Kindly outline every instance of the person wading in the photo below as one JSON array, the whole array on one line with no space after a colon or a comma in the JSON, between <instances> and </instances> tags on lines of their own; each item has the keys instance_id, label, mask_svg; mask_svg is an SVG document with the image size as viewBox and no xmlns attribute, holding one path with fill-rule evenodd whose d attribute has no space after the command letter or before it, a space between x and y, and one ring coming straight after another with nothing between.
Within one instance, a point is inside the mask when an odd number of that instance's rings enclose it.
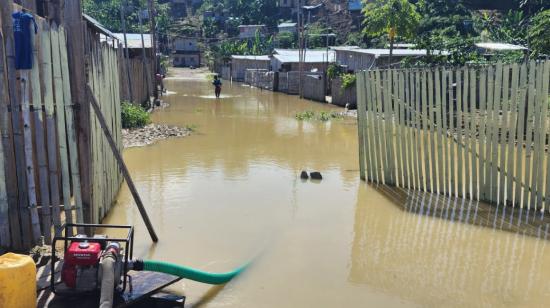
<instances>
[{"instance_id":1,"label":"person wading","mask_svg":"<svg viewBox=\"0 0 550 308\"><path fill-rule=\"evenodd\" d=\"M215 94L216 98L220 98L221 90L222 86L222 82L221 81L216 74L212 83L214 85L215 89Z\"/></svg>"}]
</instances>

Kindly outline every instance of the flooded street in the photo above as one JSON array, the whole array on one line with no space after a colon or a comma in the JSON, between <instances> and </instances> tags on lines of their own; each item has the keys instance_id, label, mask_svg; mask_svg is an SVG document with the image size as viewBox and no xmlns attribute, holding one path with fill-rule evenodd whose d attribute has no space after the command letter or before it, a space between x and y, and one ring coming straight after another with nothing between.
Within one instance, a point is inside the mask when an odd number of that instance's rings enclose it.
<instances>
[{"instance_id":1,"label":"flooded street","mask_svg":"<svg viewBox=\"0 0 550 308\"><path fill-rule=\"evenodd\" d=\"M321 111L343 111L327 105L301 100L294 96L255 89L225 82L221 100L216 100L211 85L205 80L166 80L167 88L175 93L165 97L170 106L153 114L153 122L190 127L196 131L189 137L165 140L151 146L128 149L124 152L125 159L160 239L156 245L152 244L127 187L123 186L116 205L103 223L133 224L137 227L135 255L142 258L169 261L209 271L225 272L252 260L250 269L226 286L214 287L185 280L170 290L187 295L187 307L534 307L546 307L550 301L550 242L544 239L548 231L548 224L539 224L527 235L525 231L509 232L519 220L537 222L535 215L516 217L510 211L498 214L483 227L462 222L491 216L471 204L449 202L433 197L412 193L404 200L390 198L382 191L359 180L357 152L357 131L354 119L334 119L328 122L295 120L295 114L306 110ZM299 179L300 170L320 171L324 179L319 182ZM446 204L444 211L430 211L428 205L439 203Z\"/></svg>"}]
</instances>

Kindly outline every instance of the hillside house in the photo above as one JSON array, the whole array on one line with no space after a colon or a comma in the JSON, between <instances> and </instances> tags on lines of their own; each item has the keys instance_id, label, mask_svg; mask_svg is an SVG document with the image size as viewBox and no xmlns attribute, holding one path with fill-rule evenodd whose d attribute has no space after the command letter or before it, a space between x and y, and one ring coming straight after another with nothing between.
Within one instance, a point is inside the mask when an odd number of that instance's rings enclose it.
<instances>
[{"instance_id":1,"label":"hillside house","mask_svg":"<svg viewBox=\"0 0 550 308\"><path fill-rule=\"evenodd\" d=\"M176 38L173 43L174 52L172 56L173 65L177 67L199 67L201 64L201 54L197 39L193 38Z\"/></svg>"},{"instance_id":2,"label":"hillside house","mask_svg":"<svg viewBox=\"0 0 550 308\"><path fill-rule=\"evenodd\" d=\"M248 39L255 38L257 32L259 32L260 36L265 36L266 30L266 26L264 25L241 25L238 27L239 31L239 38L244 39Z\"/></svg>"}]
</instances>

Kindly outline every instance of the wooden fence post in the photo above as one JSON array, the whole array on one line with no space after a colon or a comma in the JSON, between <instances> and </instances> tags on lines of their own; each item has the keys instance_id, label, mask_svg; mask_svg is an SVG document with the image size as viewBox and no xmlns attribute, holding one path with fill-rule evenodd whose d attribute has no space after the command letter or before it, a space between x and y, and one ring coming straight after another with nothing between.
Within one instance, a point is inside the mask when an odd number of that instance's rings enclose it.
<instances>
[{"instance_id":1,"label":"wooden fence post","mask_svg":"<svg viewBox=\"0 0 550 308\"><path fill-rule=\"evenodd\" d=\"M86 56L84 48L85 40L85 25L82 20L81 0L73 0L71 1L65 1L64 10L64 15L65 27L67 35L67 48L70 79L70 86L73 105L78 106L74 120L76 124L78 147L79 167L83 217L83 222L88 222L92 221L92 207L97 205L92 205L92 178L90 129L91 125L90 106L85 89L87 84L86 65Z\"/></svg>"}]
</instances>

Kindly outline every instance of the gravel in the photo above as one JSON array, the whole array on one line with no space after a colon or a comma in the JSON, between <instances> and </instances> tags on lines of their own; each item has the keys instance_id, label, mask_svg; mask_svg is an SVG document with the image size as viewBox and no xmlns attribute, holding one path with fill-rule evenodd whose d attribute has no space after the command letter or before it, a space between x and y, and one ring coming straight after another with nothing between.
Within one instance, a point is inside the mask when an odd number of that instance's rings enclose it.
<instances>
[{"instance_id":1,"label":"gravel","mask_svg":"<svg viewBox=\"0 0 550 308\"><path fill-rule=\"evenodd\" d=\"M191 130L187 128L183 128L175 126L164 125L158 124L151 124L142 128L130 130L128 129L123 129L122 132L123 142L124 148L138 147L150 145L160 140L177 137L183 137L187 136L191 134Z\"/></svg>"}]
</instances>

